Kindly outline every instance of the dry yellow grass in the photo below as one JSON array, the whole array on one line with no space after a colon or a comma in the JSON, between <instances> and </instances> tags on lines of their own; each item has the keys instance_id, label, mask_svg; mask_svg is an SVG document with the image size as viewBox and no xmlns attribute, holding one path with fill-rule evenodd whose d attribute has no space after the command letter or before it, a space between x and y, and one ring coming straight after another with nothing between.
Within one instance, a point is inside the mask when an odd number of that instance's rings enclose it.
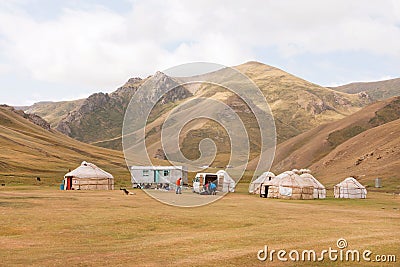
<instances>
[{"instance_id":1,"label":"dry yellow grass","mask_svg":"<svg viewBox=\"0 0 400 267\"><path fill-rule=\"evenodd\" d=\"M69 170L78 167L82 161L87 161L95 164L114 175L116 186L125 186L130 184L130 174L127 168L124 156L122 152L98 147L83 143L68 137L54 130L47 131L24 118L6 107L0 107L0 145L1 149L0 158L0 183L31 185L36 183L36 177L40 177L42 181L38 184L53 185L58 184L62 181L63 177ZM162 160L153 159L155 164L166 164ZM137 159L138 165L141 159Z\"/></svg>"},{"instance_id":2,"label":"dry yellow grass","mask_svg":"<svg viewBox=\"0 0 400 267\"><path fill-rule=\"evenodd\" d=\"M59 191L52 187L0 187L0 251L1 265L10 266L264 266L298 266L299 263L259 262L256 258L256 253L266 245L275 249L314 249L318 251L330 247L336 248L336 240L341 237L346 238L351 249L369 249L378 254L394 254L400 257L399 241L400 219L400 197L382 193L371 193L366 200L338 200L332 199L309 201L296 201L265 199L245 194L246 187L241 185L238 193L231 194L213 204L197 208L177 208L162 204L137 189L136 195L126 196L120 191ZM302 263L309 266L339 266L339 264L325 261L321 263ZM353 262L347 266L366 266L365 261L357 264ZM368 266L381 266L373 263L367 263Z\"/></svg>"}]
</instances>

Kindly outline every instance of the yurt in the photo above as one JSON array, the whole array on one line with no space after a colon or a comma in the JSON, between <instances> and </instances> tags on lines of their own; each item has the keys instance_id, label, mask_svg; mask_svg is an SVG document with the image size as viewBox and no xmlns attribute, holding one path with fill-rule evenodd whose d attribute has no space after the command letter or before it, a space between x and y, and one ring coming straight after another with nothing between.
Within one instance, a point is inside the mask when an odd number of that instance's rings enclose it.
<instances>
[{"instance_id":1,"label":"yurt","mask_svg":"<svg viewBox=\"0 0 400 267\"><path fill-rule=\"evenodd\" d=\"M262 184L268 183L267 182L272 180L276 176L271 172L265 172L252 182L250 184L249 189L249 193L252 194L260 194L260 191Z\"/></svg>"},{"instance_id":2,"label":"yurt","mask_svg":"<svg viewBox=\"0 0 400 267\"><path fill-rule=\"evenodd\" d=\"M293 171L287 171L272 179L272 180L268 182L267 191L268 192L266 197L271 198L294 199L313 199L313 195L314 187L312 183L308 180L301 177Z\"/></svg>"},{"instance_id":3,"label":"yurt","mask_svg":"<svg viewBox=\"0 0 400 267\"><path fill-rule=\"evenodd\" d=\"M343 181L335 186L334 187L334 197L337 198L366 198L367 192L366 188L354 178L352 177L348 177Z\"/></svg>"},{"instance_id":4,"label":"yurt","mask_svg":"<svg viewBox=\"0 0 400 267\"><path fill-rule=\"evenodd\" d=\"M68 173L64 177L64 190L114 190L114 177L109 173L101 169L95 165L84 161L79 167Z\"/></svg>"},{"instance_id":5,"label":"yurt","mask_svg":"<svg viewBox=\"0 0 400 267\"><path fill-rule=\"evenodd\" d=\"M227 172L223 170L220 170L216 173L218 177L218 186L217 190L224 192L235 192L235 189L236 183L230 176Z\"/></svg>"},{"instance_id":6,"label":"yurt","mask_svg":"<svg viewBox=\"0 0 400 267\"><path fill-rule=\"evenodd\" d=\"M307 172L300 175L303 179L309 180L313 185L314 189L313 190L313 198L316 199L325 199L326 197L326 190L324 186L312 175L309 173Z\"/></svg>"}]
</instances>

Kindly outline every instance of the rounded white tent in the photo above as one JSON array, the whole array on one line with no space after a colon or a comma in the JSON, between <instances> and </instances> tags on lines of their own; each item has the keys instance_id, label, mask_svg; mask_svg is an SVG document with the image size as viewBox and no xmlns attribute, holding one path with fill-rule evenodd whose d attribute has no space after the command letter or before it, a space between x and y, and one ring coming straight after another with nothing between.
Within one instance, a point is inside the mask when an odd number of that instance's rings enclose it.
<instances>
[{"instance_id":1,"label":"rounded white tent","mask_svg":"<svg viewBox=\"0 0 400 267\"><path fill-rule=\"evenodd\" d=\"M326 197L326 189L314 176L307 172L300 175L303 179L309 180L313 185L314 189L313 191L313 195L314 199L325 199Z\"/></svg>"},{"instance_id":2,"label":"rounded white tent","mask_svg":"<svg viewBox=\"0 0 400 267\"><path fill-rule=\"evenodd\" d=\"M340 183L334 186L334 197L337 198L366 198L367 192L366 188L354 178L353 177L349 177Z\"/></svg>"},{"instance_id":3,"label":"rounded white tent","mask_svg":"<svg viewBox=\"0 0 400 267\"><path fill-rule=\"evenodd\" d=\"M91 163L84 161L79 167L68 173L64 177L64 190L114 190L114 177L109 173L101 169L95 165Z\"/></svg>"},{"instance_id":4,"label":"rounded white tent","mask_svg":"<svg viewBox=\"0 0 400 267\"><path fill-rule=\"evenodd\" d=\"M298 199L313 199L313 192L314 188L312 183L308 180L301 177L292 171L287 171L282 173L267 183L266 189L268 190L267 197L270 198Z\"/></svg>"},{"instance_id":5,"label":"rounded white tent","mask_svg":"<svg viewBox=\"0 0 400 267\"><path fill-rule=\"evenodd\" d=\"M264 184L270 181L274 178L275 178L275 174L274 174L271 172L265 172L262 174L256 179L250 183L249 188L249 193L252 194L260 194L260 190L263 183Z\"/></svg>"},{"instance_id":6,"label":"rounded white tent","mask_svg":"<svg viewBox=\"0 0 400 267\"><path fill-rule=\"evenodd\" d=\"M230 176L227 172L223 170L220 170L216 173L218 177L218 186L222 192L235 192L235 189L236 183ZM222 188L221 185L221 181L222 183Z\"/></svg>"}]
</instances>

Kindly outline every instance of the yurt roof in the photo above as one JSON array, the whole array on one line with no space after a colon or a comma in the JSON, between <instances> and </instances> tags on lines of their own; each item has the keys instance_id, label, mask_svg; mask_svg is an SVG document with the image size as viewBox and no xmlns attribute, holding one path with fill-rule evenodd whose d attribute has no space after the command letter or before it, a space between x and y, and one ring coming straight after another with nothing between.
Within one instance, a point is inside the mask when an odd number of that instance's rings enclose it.
<instances>
[{"instance_id":1,"label":"yurt roof","mask_svg":"<svg viewBox=\"0 0 400 267\"><path fill-rule=\"evenodd\" d=\"M275 178L275 175L271 172L264 172L264 173L260 175L260 176L256 179L251 183L263 183L267 177Z\"/></svg>"},{"instance_id":2,"label":"yurt roof","mask_svg":"<svg viewBox=\"0 0 400 267\"><path fill-rule=\"evenodd\" d=\"M114 177L109 173L101 169L95 165L94 164L83 161L79 167L70 172L64 175L66 176L63 177L87 178L108 178L113 179Z\"/></svg>"},{"instance_id":3,"label":"yurt roof","mask_svg":"<svg viewBox=\"0 0 400 267\"><path fill-rule=\"evenodd\" d=\"M268 172L264 172L261 176L271 177L275 177L275 174L271 172L267 171Z\"/></svg>"},{"instance_id":4,"label":"yurt roof","mask_svg":"<svg viewBox=\"0 0 400 267\"><path fill-rule=\"evenodd\" d=\"M360 188L365 189L365 187L359 182L354 178L353 177L349 177L347 178L335 186L351 188Z\"/></svg>"},{"instance_id":5,"label":"yurt roof","mask_svg":"<svg viewBox=\"0 0 400 267\"><path fill-rule=\"evenodd\" d=\"M325 189L324 185L321 184L314 176L309 173L304 173L300 175L301 178L302 176L302 178L310 180L313 184L315 188L321 189Z\"/></svg>"},{"instance_id":6,"label":"yurt roof","mask_svg":"<svg viewBox=\"0 0 400 267\"><path fill-rule=\"evenodd\" d=\"M232 179L232 178L227 172L223 170L220 170L215 174L220 175L224 175L224 181L227 181L236 183L234 179Z\"/></svg>"},{"instance_id":7,"label":"yurt roof","mask_svg":"<svg viewBox=\"0 0 400 267\"><path fill-rule=\"evenodd\" d=\"M295 172L291 171L286 171L276 176L276 178L280 178L279 179L292 175L296 175Z\"/></svg>"},{"instance_id":8,"label":"yurt roof","mask_svg":"<svg viewBox=\"0 0 400 267\"><path fill-rule=\"evenodd\" d=\"M273 183L278 183L276 184L280 186L293 187L314 187L313 183L307 179L305 179L301 177L297 174L292 171L287 171L279 175L274 179Z\"/></svg>"}]
</instances>

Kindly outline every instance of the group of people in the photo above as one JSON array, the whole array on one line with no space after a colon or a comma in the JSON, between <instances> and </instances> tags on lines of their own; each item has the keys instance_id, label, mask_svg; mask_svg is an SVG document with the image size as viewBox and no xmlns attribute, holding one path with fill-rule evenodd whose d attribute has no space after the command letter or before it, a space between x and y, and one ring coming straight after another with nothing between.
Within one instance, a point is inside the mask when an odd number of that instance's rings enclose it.
<instances>
[{"instance_id":1,"label":"group of people","mask_svg":"<svg viewBox=\"0 0 400 267\"><path fill-rule=\"evenodd\" d=\"M216 191L217 187L215 183L212 181L208 181L203 187L203 192L205 192L205 194L212 195L216 195Z\"/></svg>"},{"instance_id":2,"label":"group of people","mask_svg":"<svg viewBox=\"0 0 400 267\"><path fill-rule=\"evenodd\" d=\"M216 191L217 187L215 183L212 181L208 181L203 187L203 192L202 190L201 194L212 195L216 195ZM176 180L176 194L182 194L182 179L181 177Z\"/></svg>"}]
</instances>

